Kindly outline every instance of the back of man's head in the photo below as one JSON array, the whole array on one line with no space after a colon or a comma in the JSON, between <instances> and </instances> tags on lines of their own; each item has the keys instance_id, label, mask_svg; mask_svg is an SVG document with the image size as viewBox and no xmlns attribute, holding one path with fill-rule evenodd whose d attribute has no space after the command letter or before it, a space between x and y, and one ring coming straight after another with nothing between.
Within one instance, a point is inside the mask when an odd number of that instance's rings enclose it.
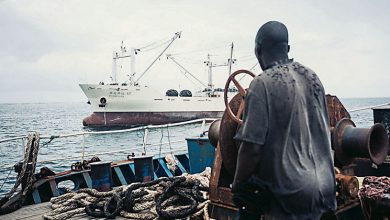
<instances>
[{"instance_id":1,"label":"back of man's head","mask_svg":"<svg viewBox=\"0 0 390 220\"><path fill-rule=\"evenodd\" d=\"M269 21L260 27L259 31L257 33L255 43L255 54L259 62L262 69L264 70L271 66L273 62L288 59L288 53L290 48L288 44L288 31L285 25L277 21Z\"/></svg>"},{"instance_id":2,"label":"back of man's head","mask_svg":"<svg viewBox=\"0 0 390 220\"><path fill-rule=\"evenodd\" d=\"M288 31L285 25L277 21L270 21L261 26L256 36L256 44L260 45L269 46L274 45L272 44L284 43L288 44Z\"/></svg>"}]
</instances>

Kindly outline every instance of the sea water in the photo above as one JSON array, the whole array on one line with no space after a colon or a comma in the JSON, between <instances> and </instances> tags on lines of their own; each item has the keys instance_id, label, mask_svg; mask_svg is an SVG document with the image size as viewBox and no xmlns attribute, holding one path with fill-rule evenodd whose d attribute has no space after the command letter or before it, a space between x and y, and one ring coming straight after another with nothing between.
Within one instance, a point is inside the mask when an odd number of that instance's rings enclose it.
<instances>
[{"instance_id":1,"label":"sea water","mask_svg":"<svg viewBox=\"0 0 390 220\"><path fill-rule=\"evenodd\" d=\"M146 150L146 153L159 156L168 153L177 153L186 151L186 145L185 138L197 136L207 129L207 125L202 131L201 124L192 124L174 127L153 129L148 131L145 149L143 143L145 133L143 130L139 131L123 133L99 135L90 135L55 139L48 143L49 139L41 139L38 161L49 161L37 164L37 172L42 167L46 166L55 172L59 172L69 170L72 163L76 162L81 160L84 147L84 159L90 159L94 154L104 153L98 156L101 160L108 161L112 161L125 160L129 154L133 153L138 154ZM93 131L97 130L82 126L82 119L91 114L90 106L84 103L26 103L24 104L0 104L0 139L10 138L20 136L24 136L32 132L37 132L42 135L59 135ZM13 170L13 165L22 159L24 142L21 140L16 140L3 143L0 143L0 188L0 195L9 191L14 184L16 175ZM390 102L390 98L349 98L341 100L347 110L358 109L362 107L371 106ZM370 127L373 123L373 114L371 109L351 112L352 119L358 127Z\"/></svg>"}]
</instances>

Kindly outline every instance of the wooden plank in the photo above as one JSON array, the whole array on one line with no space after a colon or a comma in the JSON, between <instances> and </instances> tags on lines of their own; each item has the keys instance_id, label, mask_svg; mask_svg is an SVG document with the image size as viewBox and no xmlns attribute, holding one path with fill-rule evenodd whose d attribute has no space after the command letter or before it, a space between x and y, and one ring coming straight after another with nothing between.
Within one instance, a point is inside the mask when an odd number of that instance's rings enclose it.
<instances>
[{"instance_id":1,"label":"wooden plank","mask_svg":"<svg viewBox=\"0 0 390 220\"><path fill-rule=\"evenodd\" d=\"M129 166L134 175L135 175L135 170L134 163L130 163Z\"/></svg>"},{"instance_id":2,"label":"wooden plank","mask_svg":"<svg viewBox=\"0 0 390 220\"><path fill-rule=\"evenodd\" d=\"M32 192L33 199L35 204L41 203L41 199L39 193L40 192L36 189L35 188Z\"/></svg>"},{"instance_id":3,"label":"wooden plank","mask_svg":"<svg viewBox=\"0 0 390 220\"><path fill-rule=\"evenodd\" d=\"M92 188L92 181L90 176L88 172L83 172L82 174L85 180L88 187L88 188Z\"/></svg>"},{"instance_id":4,"label":"wooden plank","mask_svg":"<svg viewBox=\"0 0 390 220\"><path fill-rule=\"evenodd\" d=\"M167 177L173 177L173 174L172 173L167 166L165 162L162 158L160 158L158 159L159 165L164 169L165 173L169 176Z\"/></svg>"},{"instance_id":5,"label":"wooden plank","mask_svg":"<svg viewBox=\"0 0 390 220\"><path fill-rule=\"evenodd\" d=\"M23 207L15 212L0 216L1 219L25 219L34 220L39 219L41 220L43 214L50 211L51 210L49 201L45 203L43 203L31 205Z\"/></svg>"},{"instance_id":6,"label":"wooden plank","mask_svg":"<svg viewBox=\"0 0 390 220\"><path fill-rule=\"evenodd\" d=\"M127 185L127 183L121 170L119 166L115 166L117 167L114 167L114 172L115 170L116 174L118 177L120 181L123 186Z\"/></svg>"},{"instance_id":7,"label":"wooden plank","mask_svg":"<svg viewBox=\"0 0 390 220\"><path fill-rule=\"evenodd\" d=\"M15 212L4 215L0 215L0 219L9 220L42 220L42 216L46 213L50 212L52 210L50 206L51 206L51 202L46 202L44 203L36 204L23 207ZM85 214L78 214L68 219L73 220L82 220L101 219L105 219L103 218L92 218ZM127 219L122 217L118 216L114 219L122 220Z\"/></svg>"},{"instance_id":8,"label":"wooden plank","mask_svg":"<svg viewBox=\"0 0 390 220\"><path fill-rule=\"evenodd\" d=\"M178 167L182 173L187 173L187 172L184 167L181 163L177 157L178 156L175 156L176 162L176 163Z\"/></svg>"},{"instance_id":9,"label":"wooden plank","mask_svg":"<svg viewBox=\"0 0 390 220\"><path fill-rule=\"evenodd\" d=\"M52 179L49 181L50 187L52 191L53 196L55 197L60 195L58 190L57 185L55 181L55 179Z\"/></svg>"}]
</instances>

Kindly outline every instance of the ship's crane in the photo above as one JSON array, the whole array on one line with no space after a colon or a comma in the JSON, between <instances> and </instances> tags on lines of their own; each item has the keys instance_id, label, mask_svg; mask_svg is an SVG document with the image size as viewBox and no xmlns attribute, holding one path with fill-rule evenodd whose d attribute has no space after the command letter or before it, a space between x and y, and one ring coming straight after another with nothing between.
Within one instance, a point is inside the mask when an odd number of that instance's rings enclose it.
<instances>
[{"instance_id":1,"label":"ship's crane","mask_svg":"<svg viewBox=\"0 0 390 220\"><path fill-rule=\"evenodd\" d=\"M177 65L184 71L184 72L185 77L187 73L198 82L207 89L206 92L207 90L209 96L214 96L214 85L212 79L212 68L226 66L230 67L229 68L229 77L231 73L231 65L235 63L236 59L233 59L233 51L234 45L232 41L231 46L230 57L226 63L220 64L216 64L211 61L211 56L212 55L208 54L208 60L203 62L208 68L208 81L207 85L200 80L176 60L172 55L173 54L166 54L167 58L171 60Z\"/></svg>"},{"instance_id":2,"label":"ship's crane","mask_svg":"<svg viewBox=\"0 0 390 220\"><path fill-rule=\"evenodd\" d=\"M176 60L171 54L166 54L167 58L171 60L183 70L184 70L184 75L188 74L187 73L203 86L206 87L208 86L200 80L194 75L189 71L182 65L177 61Z\"/></svg>"},{"instance_id":3,"label":"ship's crane","mask_svg":"<svg viewBox=\"0 0 390 220\"><path fill-rule=\"evenodd\" d=\"M181 30L180 32L176 32L174 36L172 38L168 44L163 50L155 59L145 70L135 81L136 84L147 72L153 65L164 53L176 39L181 37Z\"/></svg>"},{"instance_id":4,"label":"ship's crane","mask_svg":"<svg viewBox=\"0 0 390 220\"><path fill-rule=\"evenodd\" d=\"M144 76L147 72L164 53L171 45L176 39L181 37L181 31L175 33L174 36L167 41L162 42L155 42L153 43L138 49L134 48L130 48L129 50L124 46L123 45L123 40L121 45L120 52L115 51L113 52L112 75L110 76L111 80L111 84L118 84L116 74L117 76L117 60L125 58L130 58L130 74L128 74L130 82L130 85L137 85L139 80ZM135 70L135 56L139 52L145 52L156 48L166 44L168 45L159 53L159 54L153 61L142 73L136 80L133 80L134 77L136 73Z\"/></svg>"}]
</instances>

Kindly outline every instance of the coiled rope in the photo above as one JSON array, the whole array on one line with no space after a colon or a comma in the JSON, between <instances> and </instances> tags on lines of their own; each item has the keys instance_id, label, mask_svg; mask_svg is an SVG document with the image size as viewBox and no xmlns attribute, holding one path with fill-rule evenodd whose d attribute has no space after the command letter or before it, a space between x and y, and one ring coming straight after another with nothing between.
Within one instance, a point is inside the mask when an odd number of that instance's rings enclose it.
<instances>
[{"instance_id":1,"label":"coiled rope","mask_svg":"<svg viewBox=\"0 0 390 220\"><path fill-rule=\"evenodd\" d=\"M94 189L81 189L76 192L71 192L51 199L52 207L52 211L43 215L43 218L49 220L60 220L67 219L75 215L86 214L91 217L112 219L118 216L131 219L140 219L149 220L162 218L167 219L178 219L182 218L197 219L210 219L207 211L208 199L208 190L210 174L210 168L199 174L174 177L169 178L165 177L149 182L141 183L133 183L127 186L118 187L114 190L107 192L99 192Z\"/></svg>"}]
</instances>

